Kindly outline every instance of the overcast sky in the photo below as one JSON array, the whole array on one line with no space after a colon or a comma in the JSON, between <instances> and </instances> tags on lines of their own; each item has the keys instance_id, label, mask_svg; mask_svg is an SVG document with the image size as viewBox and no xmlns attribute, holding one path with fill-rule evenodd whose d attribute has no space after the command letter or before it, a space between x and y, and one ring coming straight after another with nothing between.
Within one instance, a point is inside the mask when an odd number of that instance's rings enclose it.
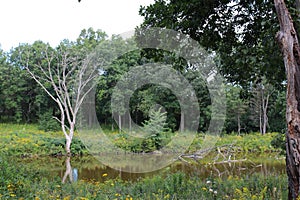
<instances>
[{"instance_id":1,"label":"overcast sky","mask_svg":"<svg viewBox=\"0 0 300 200\"><path fill-rule=\"evenodd\" d=\"M80 4L77 0L0 0L0 15L1 23L0 40L1 48L6 51L19 45L19 43L31 43L37 40L41 40L45 42L49 42L52 46L56 46L63 39L75 40L82 29L91 27L95 30L100 29L106 32L109 36L112 34L119 34L132 30L144 20L138 14L140 5L148 5L155 0L81 0Z\"/></svg>"}]
</instances>

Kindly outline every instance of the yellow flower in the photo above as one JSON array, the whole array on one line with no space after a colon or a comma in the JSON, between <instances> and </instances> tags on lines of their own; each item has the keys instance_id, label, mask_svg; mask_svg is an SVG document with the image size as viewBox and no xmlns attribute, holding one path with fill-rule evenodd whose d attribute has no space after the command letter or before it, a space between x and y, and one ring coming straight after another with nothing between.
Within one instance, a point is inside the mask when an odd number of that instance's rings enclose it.
<instances>
[{"instance_id":1,"label":"yellow flower","mask_svg":"<svg viewBox=\"0 0 300 200\"><path fill-rule=\"evenodd\" d=\"M205 191L208 189L204 187L203 188L202 186L202 190Z\"/></svg>"},{"instance_id":2,"label":"yellow flower","mask_svg":"<svg viewBox=\"0 0 300 200\"><path fill-rule=\"evenodd\" d=\"M121 195L122 194L116 193L115 196L120 197Z\"/></svg>"},{"instance_id":3,"label":"yellow flower","mask_svg":"<svg viewBox=\"0 0 300 200\"><path fill-rule=\"evenodd\" d=\"M62 199L64 200L70 200L70 196L67 196Z\"/></svg>"},{"instance_id":4,"label":"yellow flower","mask_svg":"<svg viewBox=\"0 0 300 200\"><path fill-rule=\"evenodd\" d=\"M11 197L15 197L16 195L13 193L10 194Z\"/></svg>"},{"instance_id":5,"label":"yellow flower","mask_svg":"<svg viewBox=\"0 0 300 200\"><path fill-rule=\"evenodd\" d=\"M101 177L105 177L109 174L105 173L101 175L103 176Z\"/></svg>"}]
</instances>

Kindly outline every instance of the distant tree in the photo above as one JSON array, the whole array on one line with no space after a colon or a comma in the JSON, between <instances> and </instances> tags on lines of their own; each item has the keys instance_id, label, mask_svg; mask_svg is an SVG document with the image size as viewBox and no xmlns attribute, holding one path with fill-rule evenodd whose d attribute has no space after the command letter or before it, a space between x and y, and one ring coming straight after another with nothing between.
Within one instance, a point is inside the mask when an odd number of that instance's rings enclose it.
<instances>
[{"instance_id":1,"label":"distant tree","mask_svg":"<svg viewBox=\"0 0 300 200\"><path fill-rule=\"evenodd\" d=\"M236 124L237 129L236 130L240 136L241 133L242 127L242 115L246 113L248 106L248 100L246 99L241 98L241 87L237 86L232 86L228 85L227 88L227 94L226 92L227 100L227 120L226 118L227 123L231 121L234 121Z\"/></svg>"},{"instance_id":2,"label":"distant tree","mask_svg":"<svg viewBox=\"0 0 300 200\"><path fill-rule=\"evenodd\" d=\"M255 114L259 125L259 130L262 135L266 134L269 123L268 113L270 105L270 101L272 93L276 90L275 89L271 84L269 84L265 78L261 78L258 82L254 83L251 92L252 93L252 97L250 101L252 105L254 114Z\"/></svg>"}]
</instances>

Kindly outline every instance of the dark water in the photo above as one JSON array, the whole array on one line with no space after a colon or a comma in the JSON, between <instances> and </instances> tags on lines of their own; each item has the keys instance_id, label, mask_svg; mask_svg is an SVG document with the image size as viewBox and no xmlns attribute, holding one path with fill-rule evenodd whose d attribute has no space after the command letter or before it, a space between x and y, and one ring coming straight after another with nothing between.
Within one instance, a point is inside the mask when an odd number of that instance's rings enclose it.
<instances>
[{"instance_id":1,"label":"dark water","mask_svg":"<svg viewBox=\"0 0 300 200\"><path fill-rule=\"evenodd\" d=\"M232 160L229 162L223 160L214 163L209 159L205 159L208 161L197 163L198 162L187 163L183 161L177 161L170 165L162 169L146 173L131 173L109 167L101 164L98 160L91 156L77 157L73 157L68 159L65 157L59 157L57 158L51 157L24 159L18 161L23 165L28 165L34 170L46 172L49 177L60 177L69 181L88 180L93 180L101 182L105 181L105 180L118 178L124 180L131 181L135 181L141 178L154 176L155 175L165 175L173 173L180 172L193 176L197 176L204 179L211 176L225 178L232 176L250 175L254 173L259 173L265 176L274 176L285 173L285 164L282 158L278 159L276 156L268 157L262 157L258 155L250 155L249 158L238 159L234 161Z\"/></svg>"}]
</instances>

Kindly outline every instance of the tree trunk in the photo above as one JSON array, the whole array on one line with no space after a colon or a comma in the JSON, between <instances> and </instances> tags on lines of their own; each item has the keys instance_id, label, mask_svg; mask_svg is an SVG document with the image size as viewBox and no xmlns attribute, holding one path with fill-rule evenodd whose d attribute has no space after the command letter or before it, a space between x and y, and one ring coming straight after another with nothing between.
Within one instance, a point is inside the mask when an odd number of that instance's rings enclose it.
<instances>
[{"instance_id":1,"label":"tree trunk","mask_svg":"<svg viewBox=\"0 0 300 200\"><path fill-rule=\"evenodd\" d=\"M259 119L260 129L260 133L263 134L263 131L262 128L263 130L262 126L263 122L262 124L262 112L261 103L259 106Z\"/></svg>"},{"instance_id":2,"label":"tree trunk","mask_svg":"<svg viewBox=\"0 0 300 200\"><path fill-rule=\"evenodd\" d=\"M66 137L66 144L65 149L68 156L72 155L71 154L71 149L70 151L71 143L71 138L70 137Z\"/></svg>"},{"instance_id":3,"label":"tree trunk","mask_svg":"<svg viewBox=\"0 0 300 200\"><path fill-rule=\"evenodd\" d=\"M238 128L238 135L240 135L241 131L241 127L240 118L240 114L239 112L237 116Z\"/></svg>"},{"instance_id":4,"label":"tree trunk","mask_svg":"<svg viewBox=\"0 0 300 200\"><path fill-rule=\"evenodd\" d=\"M129 128L129 132L133 131L132 130L132 124L130 112L128 112Z\"/></svg>"},{"instance_id":5,"label":"tree trunk","mask_svg":"<svg viewBox=\"0 0 300 200\"><path fill-rule=\"evenodd\" d=\"M287 123L286 142L286 168L288 176L289 199L294 199L298 198L299 194L300 164L300 145L299 147L300 139L300 72L300 50L297 35L293 23L292 19L289 13L283 0L274 0L277 13L280 25L280 30L276 36L281 48L283 56L286 71L287 79L287 104L286 119Z\"/></svg>"},{"instance_id":6,"label":"tree trunk","mask_svg":"<svg viewBox=\"0 0 300 200\"><path fill-rule=\"evenodd\" d=\"M180 132L183 132L185 127L185 119L184 112L181 112L181 119L180 128Z\"/></svg>"},{"instance_id":7,"label":"tree trunk","mask_svg":"<svg viewBox=\"0 0 300 200\"><path fill-rule=\"evenodd\" d=\"M119 131L121 134L122 126L122 121L120 113L118 116L118 121Z\"/></svg>"},{"instance_id":8,"label":"tree trunk","mask_svg":"<svg viewBox=\"0 0 300 200\"><path fill-rule=\"evenodd\" d=\"M114 118L112 113L111 120L111 130L114 131Z\"/></svg>"},{"instance_id":9,"label":"tree trunk","mask_svg":"<svg viewBox=\"0 0 300 200\"><path fill-rule=\"evenodd\" d=\"M267 112L269 100L269 96L271 95L268 94L265 100L263 97L263 124L262 135L266 134L267 130L268 120Z\"/></svg>"},{"instance_id":10,"label":"tree trunk","mask_svg":"<svg viewBox=\"0 0 300 200\"><path fill-rule=\"evenodd\" d=\"M66 144L65 148L67 155L67 156L71 156L71 151L70 147L71 147L72 140L74 133L75 125L72 123L71 122L69 133L69 135L66 135Z\"/></svg>"}]
</instances>

